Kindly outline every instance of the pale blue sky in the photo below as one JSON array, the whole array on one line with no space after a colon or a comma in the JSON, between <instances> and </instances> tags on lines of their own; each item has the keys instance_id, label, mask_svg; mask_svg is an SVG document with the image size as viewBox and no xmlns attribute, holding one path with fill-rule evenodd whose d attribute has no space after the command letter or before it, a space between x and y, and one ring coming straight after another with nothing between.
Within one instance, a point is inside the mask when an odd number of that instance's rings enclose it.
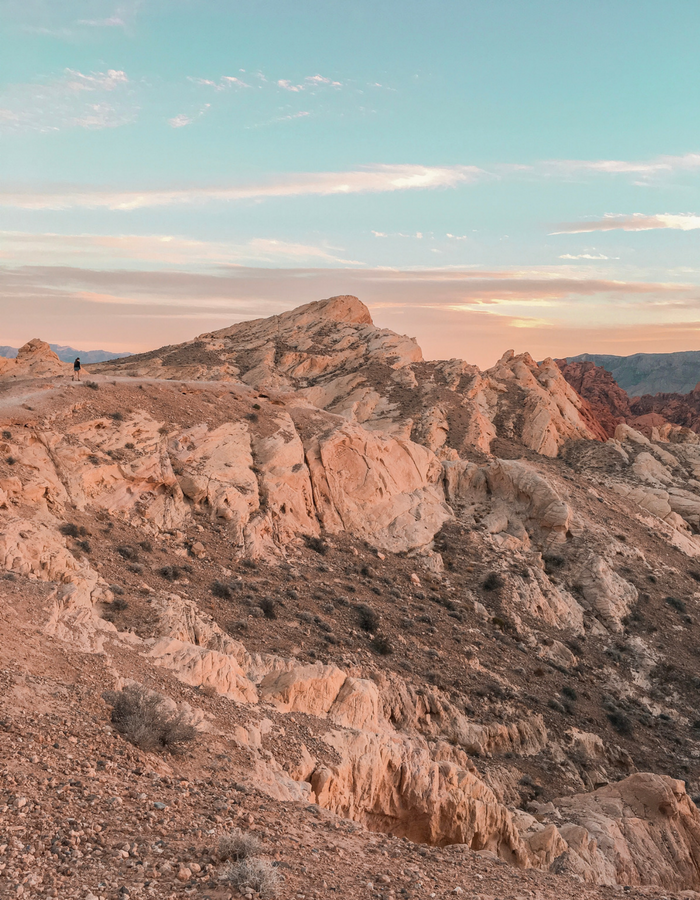
<instances>
[{"instance_id":1,"label":"pale blue sky","mask_svg":"<svg viewBox=\"0 0 700 900\"><path fill-rule=\"evenodd\" d=\"M486 365L511 346L540 356L698 347L700 191L700 6L690 0L481 0L477 2L226 2L175 0L0 0L0 344L17 344L36 334L56 342L140 350L333 293L355 292L368 302L378 323L417 334L428 356L461 356Z\"/></svg>"}]
</instances>

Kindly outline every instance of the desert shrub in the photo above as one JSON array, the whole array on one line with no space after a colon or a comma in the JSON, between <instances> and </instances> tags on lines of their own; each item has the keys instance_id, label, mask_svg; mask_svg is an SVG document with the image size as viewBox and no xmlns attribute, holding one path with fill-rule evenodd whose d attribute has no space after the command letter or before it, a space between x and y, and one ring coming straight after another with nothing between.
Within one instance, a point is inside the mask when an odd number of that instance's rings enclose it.
<instances>
[{"instance_id":1,"label":"desert shrub","mask_svg":"<svg viewBox=\"0 0 700 900\"><path fill-rule=\"evenodd\" d=\"M217 848L217 854L219 859L223 861L232 861L237 862L254 856L259 851L260 843L257 837L249 832L245 832L238 828L234 828L233 830L220 835Z\"/></svg>"},{"instance_id":2,"label":"desert shrub","mask_svg":"<svg viewBox=\"0 0 700 900\"><path fill-rule=\"evenodd\" d=\"M308 548L321 555L325 555L328 551L328 546L321 538L313 536L305 536L304 539L305 543Z\"/></svg>"},{"instance_id":3,"label":"desert shrub","mask_svg":"<svg viewBox=\"0 0 700 900\"><path fill-rule=\"evenodd\" d=\"M223 874L223 879L239 889L243 894L247 890L258 893L261 898L268 900L277 896L282 880L281 876L275 868L269 861L251 857L229 864Z\"/></svg>"},{"instance_id":4,"label":"desert shrub","mask_svg":"<svg viewBox=\"0 0 700 900\"><path fill-rule=\"evenodd\" d=\"M568 699L572 701L577 701L577 694L576 690L572 687L568 685L564 685L561 689L561 694Z\"/></svg>"},{"instance_id":5,"label":"desert shrub","mask_svg":"<svg viewBox=\"0 0 700 900\"><path fill-rule=\"evenodd\" d=\"M3 430L2 433L2 438L5 440L11 440L12 438L12 433L8 430Z\"/></svg>"},{"instance_id":6,"label":"desert shrub","mask_svg":"<svg viewBox=\"0 0 700 900\"><path fill-rule=\"evenodd\" d=\"M546 554L543 559L545 566L545 571L547 574L551 574L565 567L566 563L566 559L560 555L552 554Z\"/></svg>"},{"instance_id":7,"label":"desert shrub","mask_svg":"<svg viewBox=\"0 0 700 900\"><path fill-rule=\"evenodd\" d=\"M125 449L134 450L135 448L135 444L132 442L128 442L124 445L125 447Z\"/></svg>"},{"instance_id":8,"label":"desert shrub","mask_svg":"<svg viewBox=\"0 0 700 900\"><path fill-rule=\"evenodd\" d=\"M296 463L292 468L292 473L297 473L301 471L304 467L302 463Z\"/></svg>"},{"instance_id":9,"label":"desert shrub","mask_svg":"<svg viewBox=\"0 0 700 900\"><path fill-rule=\"evenodd\" d=\"M374 632L377 628L379 624L379 617L375 610L366 604L361 604L356 607L358 615L360 628L365 631L370 632Z\"/></svg>"},{"instance_id":10,"label":"desert shrub","mask_svg":"<svg viewBox=\"0 0 700 900\"><path fill-rule=\"evenodd\" d=\"M109 588L115 596L120 596L124 594L124 590L121 585L113 584L109 584Z\"/></svg>"},{"instance_id":11,"label":"desert shrub","mask_svg":"<svg viewBox=\"0 0 700 900\"><path fill-rule=\"evenodd\" d=\"M78 541L77 545L84 553L89 554L91 553L91 546L88 540L83 539Z\"/></svg>"},{"instance_id":12,"label":"desert shrub","mask_svg":"<svg viewBox=\"0 0 700 900\"><path fill-rule=\"evenodd\" d=\"M86 387L90 389L95 391L99 390L99 384L93 381L89 381L84 383Z\"/></svg>"},{"instance_id":13,"label":"desert shrub","mask_svg":"<svg viewBox=\"0 0 700 900\"><path fill-rule=\"evenodd\" d=\"M685 603L682 599L671 596L665 597L665 602L674 609L679 612L685 613L687 608Z\"/></svg>"},{"instance_id":14,"label":"desert shrub","mask_svg":"<svg viewBox=\"0 0 700 900\"><path fill-rule=\"evenodd\" d=\"M173 582L177 580L181 576L181 571L177 566L167 565L158 569L157 572L161 577L168 581Z\"/></svg>"},{"instance_id":15,"label":"desert shrub","mask_svg":"<svg viewBox=\"0 0 700 900\"><path fill-rule=\"evenodd\" d=\"M688 574L691 578L697 582L700 582L700 573L696 570L690 570L689 569Z\"/></svg>"},{"instance_id":16,"label":"desert shrub","mask_svg":"<svg viewBox=\"0 0 700 900\"><path fill-rule=\"evenodd\" d=\"M122 736L136 746L146 751L165 750L176 753L196 737L196 728L185 722L182 713L174 713L166 708L165 698L157 694L147 691L140 685L133 685L114 692L104 692L103 697L112 708L111 722Z\"/></svg>"},{"instance_id":17,"label":"desert shrub","mask_svg":"<svg viewBox=\"0 0 700 900\"><path fill-rule=\"evenodd\" d=\"M579 639L570 639L566 641L566 644L571 651L578 656L582 656L585 650Z\"/></svg>"},{"instance_id":18,"label":"desert shrub","mask_svg":"<svg viewBox=\"0 0 700 900\"><path fill-rule=\"evenodd\" d=\"M116 548L117 553L125 560L136 560L138 556L137 551L132 547L128 545L121 545Z\"/></svg>"},{"instance_id":19,"label":"desert shrub","mask_svg":"<svg viewBox=\"0 0 700 900\"><path fill-rule=\"evenodd\" d=\"M628 716L622 711L618 709L613 709L607 713L607 717L610 723L618 733L626 735L632 733L632 723Z\"/></svg>"},{"instance_id":20,"label":"desert shrub","mask_svg":"<svg viewBox=\"0 0 700 900\"><path fill-rule=\"evenodd\" d=\"M214 596L223 599L231 599L232 595L231 588L226 584L217 580L211 584L211 591Z\"/></svg>"},{"instance_id":21,"label":"desert shrub","mask_svg":"<svg viewBox=\"0 0 700 900\"><path fill-rule=\"evenodd\" d=\"M260 404L256 403L254 403L253 405L252 403L252 408L256 410L260 410L262 408Z\"/></svg>"},{"instance_id":22,"label":"desert shrub","mask_svg":"<svg viewBox=\"0 0 700 900\"><path fill-rule=\"evenodd\" d=\"M395 651L389 638L383 635L377 635L372 642L373 649L379 654L383 656L389 656Z\"/></svg>"},{"instance_id":23,"label":"desert shrub","mask_svg":"<svg viewBox=\"0 0 700 900\"><path fill-rule=\"evenodd\" d=\"M502 576L495 572L489 572L482 583L482 588L487 591L494 591L503 587L504 582Z\"/></svg>"},{"instance_id":24,"label":"desert shrub","mask_svg":"<svg viewBox=\"0 0 700 900\"><path fill-rule=\"evenodd\" d=\"M10 455L6 459L7 464L11 466L16 465L14 464L18 461L17 460L14 456Z\"/></svg>"},{"instance_id":25,"label":"desert shrub","mask_svg":"<svg viewBox=\"0 0 700 900\"><path fill-rule=\"evenodd\" d=\"M122 421L124 420L124 416L122 412L120 411L117 411L110 413L109 416L112 420L117 421Z\"/></svg>"},{"instance_id":26,"label":"desert shrub","mask_svg":"<svg viewBox=\"0 0 700 900\"><path fill-rule=\"evenodd\" d=\"M258 604L266 619L273 620L277 618L276 605L275 601L269 597L265 597L260 600Z\"/></svg>"},{"instance_id":27,"label":"desert shrub","mask_svg":"<svg viewBox=\"0 0 700 900\"><path fill-rule=\"evenodd\" d=\"M61 534L68 537L72 537L77 538L79 535L79 530L78 526L73 523L64 523L59 526L59 530Z\"/></svg>"},{"instance_id":28,"label":"desert shrub","mask_svg":"<svg viewBox=\"0 0 700 900\"><path fill-rule=\"evenodd\" d=\"M151 540L144 540L139 543L139 545L144 552L151 553L153 550L153 546Z\"/></svg>"},{"instance_id":29,"label":"desert shrub","mask_svg":"<svg viewBox=\"0 0 700 900\"><path fill-rule=\"evenodd\" d=\"M117 597L112 601L111 606L112 609L120 612L126 610L128 607L128 602L121 597Z\"/></svg>"}]
</instances>

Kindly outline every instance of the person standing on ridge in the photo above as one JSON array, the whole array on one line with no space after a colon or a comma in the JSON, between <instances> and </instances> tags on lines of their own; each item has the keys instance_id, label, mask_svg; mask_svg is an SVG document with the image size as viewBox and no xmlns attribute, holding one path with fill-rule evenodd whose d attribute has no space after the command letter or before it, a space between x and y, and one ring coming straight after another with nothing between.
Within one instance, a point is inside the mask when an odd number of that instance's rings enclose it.
<instances>
[{"instance_id":1,"label":"person standing on ridge","mask_svg":"<svg viewBox=\"0 0 700 900\"><path fill-rule=\"evenodd\" d=\"M81 367L80 358L76 356L73 366L73 381L80 381L80 377Z\"/></svg>"}]
</instances>

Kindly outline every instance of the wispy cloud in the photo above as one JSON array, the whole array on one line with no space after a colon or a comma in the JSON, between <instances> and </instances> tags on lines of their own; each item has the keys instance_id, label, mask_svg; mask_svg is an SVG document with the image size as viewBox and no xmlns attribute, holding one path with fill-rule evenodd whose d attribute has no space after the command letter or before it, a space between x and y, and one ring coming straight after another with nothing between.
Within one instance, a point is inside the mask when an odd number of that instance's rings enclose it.
<instances>
[{"instance_id":1,"label":"wispy cloud","mask_svg":"<svg viewBox=\"0 0 700 900\"><path fill-rule=\"evenodd\" d=\"M296 112L280 116L276 116L263 122L258 123L246 126L246 130L252 130L279 123L288 122L311 117L312 113L306 110Z\"/></svg>"},{"instance_id":2,"label":"wispy cloud","mask_svg":"<svg viewBox=\"0 0 700 900\"><path fill-rule=\"evenodd\" d=\"M552 234L572 234L611 231L645 231L663 229L667 229L687 231L700 229L700 216L692 214L667 214L647 215L639 213L633 214L605 214L602 219L562 224Z\"/></svg>"},{"instance_id":3,"label":"wispy cloud","mask_svg":"<svg viewBox=\"0 0 700 900\"><path fill-rule=\"evenodd\" d=\"M137 111L131 94L129 78L123 70L112 69L86 73L67 67L60 76L49 80L9 85L0 94L0 127L11 131L30 130L42 132L52 132L67 128L101 129L118 127L134 120Z\"/></svg>"},{"instance_id":4,"label":"wispy cloud","mask_svg":"<svg viewBox=\"0 0 700 900\"><path fill-rule=\"evenodd\" d=\"M68 68L65 71L65 77L62 81L68 91L112 91L122 85L128 84L129 80L124 71L111 69L105 73L99 72L84 74L76 70Z\"/></svg>"},{"instance_id":5,"label":"wispy cloud","mask_svg":"<svg viewBox=\"0 0 700 900\"><path fill-rule=\"evenodd\" d=\"M197 85L212 88L218 92L233 88L249 88L250 84L235 76L221 76L218 81L192 76L188 76L187 80Z\"/></svg>"},{"instance_id":6,"label":"wispy cloud","mask_svg":"<svg viewBox=\"0 0 700 900\"><path fill-rule=\"evenodd\" d=\"M690 171L700 169L700 153L689 153L682 155L665 155L646 160L551 160L545 161L533 167L525 166L518 167L524 171L539 171L545 174L566 176L581 173L592 173L613 175L622 174L628 174L640 176L649 176L680 171Z\"/></svg>"},{"instance_id":7,"label":"wispy cloud","mask_svg":"<svg viewBox=\"0 0 700 900\"><path fill-rule=\"evenodd\" d=\"M327 86L338 88L342 87L342 83L317 74L317 75L306 77L301 83L295 84L287 79L279 79L276 84L284 90L296 93L307 90L320 87Z\"/></svg>"},{"instance_id":8,"label":"wispy cloud","mask_svg":"<svg viewBox=\"0 0 700 900\"><path fill-rule=\"evenodd\" d=\"M168 122L173 128L180 128L185 127L193 123L194 118L190 117L185 114L181 114L169 119Z\"/></svg>"},{"instance_id":9,"label":"wispy cloud","mask_svg":"<svg viewBox=\"0 0 700 900\"><path fill-rule=\"evenodd\" d=\"M22 31L31 34L40 34L64 40L73 40L85 37L96 30L119 28L128 32L145 0L124 0L116 6L109 0L83 0L78 4L68 2L56 3L31 1L17 2L13 11L11 0L5 0L3 13L7 18L11 17L19 21ZM77 5L82 8L83 15L79 18L75 18Z\"/></svg>"},{"instance_id":10,"label":"wispy cloud","mask_svg":"<svg viewBox=\"0 0 700 900\"><path fill-rule=\"evenodd\" d=\"M343 83L318 74L304 78L301 82L296 83L289 79L270 80L261 72L255 72L252 76L260 82L260 87L267 85L268 89L278 88L291 93L299 93L316 89L329 87L337 89L343 87ZM250 88L251 84L237 76L223 75L217 80L196 76L188 76L187 80L194 84L212 89L218 92L233 88ZM241 69L239 73L244 74L245 70Z\"/></svg>"},{"instance_id":11,"label":"wispy cloud","mask_svg":"<svg viewBox=\"0 0 700 900\"><path fill-rule=\"evenodd\" d=\"M425 237L423 232L404 233L402 232L383 232L372 230L372 236L379 238L409 238L421 240Z\"/></svg>"},{"instance_id":12,"label":"wispy cloud","mask_svg":"<svg viewBox=\"0 0 700 900\"><path fill-rule=\"evenodd\" d=\"M167 120L171 127L176 129L185 127L191 125L199 118L204 115L211 105L207 103L196 113L192 115L184 114L180 114Z\"/></svg>"},{"instance_id":13,"label":"wispy cloud","mask_svg":"<svg viewBox=\"0 0 700 900\"><path fill-rule=\"evenodd\" d=\"M343 172L304 173L281 176L266 183L217 187L162 190L126 191L92 190L80 189L53 192L0 190L0 206L29 209L63 209L78 208L124 210L163 206L200 204L216 201L252 200L313 195L326 196L448 188L476 181L486 176L482 169L468 166L376 165Z\"/></svg>"},{"instance_id":14,"label":"wispy cloud","mask_svg":"<svg viewBox=\"0 0 700 900\"><path fill-rule=\"evenodd\" d=\"M79 19L76 24L79 25L97 28L125 27L125 21L119 16L116 14L105 18L97 19Z\"/></svg>"},{"instance_id":15,"label":"wispy cloud","mask_svg":"<svg viewBox=\"0 0 700 900\"><path fill-rule=\"evenodd\" d=\"M214 266L266 264L322 264L361 265L358 261L346 258L342 249L324 244L317 245L286 241L273 238L255 238L243 241L202 241L177 235L155 234L135 235L131 234L113 235L6 232L0 232L0 260L11 266L35 265L39 260L43 264L90 267L106 267L118 265L140 268L145 264L152 266L167 266L173 268L210 269Z\"/></svg>"},{"instance_id":16,"label":"wispy cloud","mask_svg":"<svg viewBox=\"0 0 700 900\"><path fill-rule=\"evenodd\" d=\"M591 260L608 260L612 259L615 260L620 258L618 257L611 257L601 254L582 253L574 255L570 254L564 254L559 256L559 259L570 260L578 260L582 259Z\"/></svg>"}]
</instances>

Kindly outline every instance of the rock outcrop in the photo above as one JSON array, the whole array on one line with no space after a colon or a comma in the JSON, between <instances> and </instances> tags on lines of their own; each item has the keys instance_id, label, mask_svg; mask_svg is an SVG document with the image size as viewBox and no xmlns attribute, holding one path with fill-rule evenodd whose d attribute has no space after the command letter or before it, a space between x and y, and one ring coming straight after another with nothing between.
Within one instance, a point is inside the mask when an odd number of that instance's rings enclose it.
<instances>
[{"instance_id":1,"label":"rock outcrop","mask_svg":"<svg viewBox=\"0 0 700 900\"><path fill-rule=\"evenodd\" d=\"M28 377L52 377L70 374L71 368L67 363L61 362L57 354L51 350L49 344L35 337L19 349L15 358L0 358L0 380Z\"/></svg>"},{"instance_id":2,"label":"rock outcrop","mask_svg":"<svg viewBox=\"0 0 700 900\"><path fill-rule=\"evenodd\" d=\"M342 296L315 302L283 314L204 334L191 342L105 364L96 371L129 373L134 376L193 380L237 380L262 391L293 391L313 404L372 430L412 439L445 458L473 447L487 453L495 436L516 440L538 453L554 457L567 439L604 439L605 435L584 401L569 386L552 359L538 364L527 354L508 353L486 373L460 359L425 363L416 340L374 326L368 309L356 297Z\"/></svg>"},{"instance_id":3,"label":"rock outcrop","mask_svg":"<svg viewBox=\"0 0 700 900\"><path fill-rule=\"evenodd\" d=\"M619 386L610 372L591 361L573 362L566 360L555 360L566 380L589 405L593 415L602 428L606 437L614 437L616 425L626 421L633 416L630 406L630 399L626 392Z\"/></svg>"}]
</instances>

